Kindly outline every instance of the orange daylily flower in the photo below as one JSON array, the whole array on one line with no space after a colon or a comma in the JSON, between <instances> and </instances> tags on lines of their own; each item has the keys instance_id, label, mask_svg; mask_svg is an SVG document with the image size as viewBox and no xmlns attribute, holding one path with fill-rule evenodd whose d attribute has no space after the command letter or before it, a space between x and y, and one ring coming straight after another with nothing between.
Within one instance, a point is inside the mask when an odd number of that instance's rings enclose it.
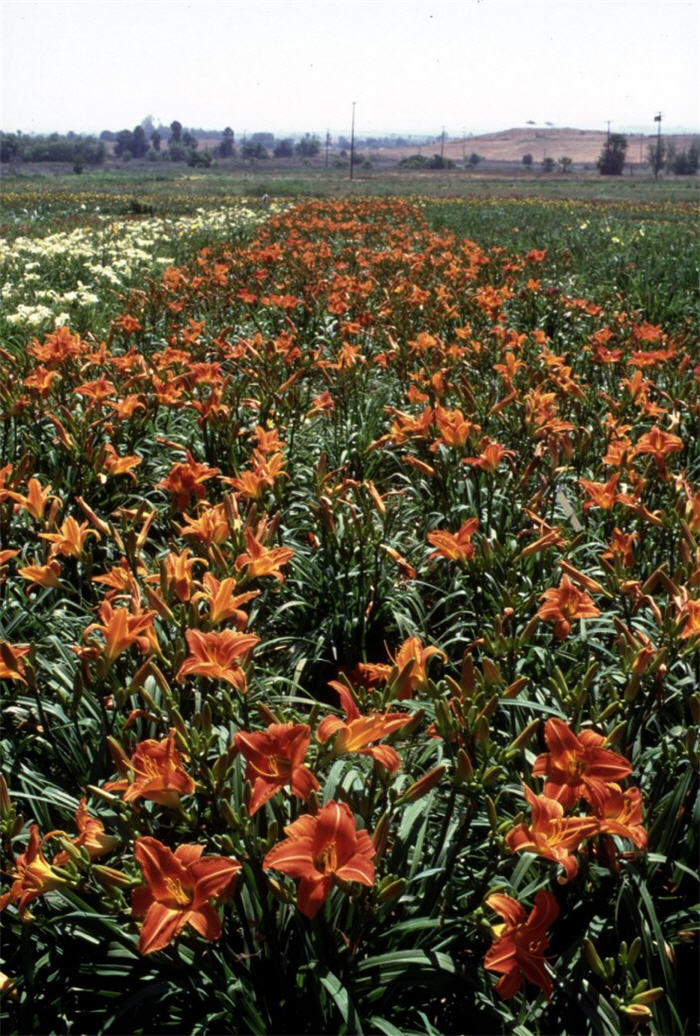
<instances>
[{"instance_id":1,"label":"orange daylily flower","mask_svg":"<svg viewBox=\"0 0 700 1036\"><path fill-rule=\"evenodd\" d=\"M125 557L118 564L111 567L106 573L92 577L91 582L104 585L110 588L110 593L106 596L113 597L117 594L128 596L133 596L134 592L138 590L138 585L135 579L131 566ZM138 575L146 575L145 565L139 564L137 568Z\"/></svg>"},{"instance_id":2,"label":"orange daylily flower","mask_svg":"<svg viewBox=\"0 0 700 1036\"><path fill-rule=\"evenodd\" d=\"M183 514L184 525L178 529L181 536L197 539L208 545L221 545L230 537L231 531L223 504L218 504L211 507L207 507L201 511L196 518Z\"/></svg>"},{"instance_id":3,"label":"orange daylily flower","mask_svg":"<svg viewBox=\"0 0 700 1036\"><path fill-rule=\"evenodd\" d=\"M656 425L650 431L643 434L633 448L634 455L651 455L658 466L663 466L666 457L675 452L681 451L684 447L683 439L671 433L665 432Z\"/></svg>"},{"instance_id":4,"label":"orange daylily flower","mask_svg":"<svg viewBox=\"0 0 700 1036\"><path fill-rule=\"evenodd\" d=\"M15 501L17 510L26 510L37 522L43 520L46 507L49 500L59 500L52 492L50 484L43 487L37 478L30 478L27 483L27 491L26 495L7 490L5 495Z\"/></svg>"},{"instance_id":5,"label":"orange daylily flower","mask_svg":"<svg viewBox=\"0 0 700 1036\"><path fill-rule=\"evenodd\" d=\"M463 463L473 467L477 467L486 472L491 473L495 472L503 459L514 456L514 451L506 448L498 442L485 438L480 444L480 454L477 456L464 458Z\"/></svg>"},{"instance_id":6,"label":"orange daylily flower","mask_svg":"<svg viewBox=\"0 0 700 1036\"><path fill-rule=\"evenodd\" d=\"M88 522L84 521L79 525L75 519L69 516L65 520L57 533L39 533L39 538L45 539L52 544L51 553L69 557L79 558L82 554L87 540L90 535L100 539L99 533L88 527Z\"/></svg>"},{"instance_id":7,"label":"orange daylily flower","mask_svg":"<svg viewBox=\"0 0 700 1036\"><path fill-rule=\"evenodd\" d=\"M409 637L402 644L393 659L393 663L397 668L399 673L396 688L396 695L399 700L410 698L414 691L426 689L428 679L427 672L427 662L430 657L439 656L444 662L448 658L442 650L434 646L423 647L422 641L417 637Z\"/></svg>"},{"instance_id":8,"label":"orange daylily flower","mask_svg":"<svg viewBox=\"0 0 700 1036\"><path fill-rule=\"evenodd\" d=\"M544 953L549 946L546 931L559 915L559 908L555 898L549 891L540 890L535 897L535 905L528 916L520 903L508 895L496 893L486 898L486 904L504 919L505 925L494 926L494 942L484 958L484 967L503 975L494 988L502 999L508 999L520 991L523 976L529 981L543 990L548 1000L553 990L552 980L546 970Z\"/></svg>"},{"instance_id":9,"label":"orange daylily flower","mask_svg":"<svg viewBox=\"0 0 700 1036\"><path fill-rule=\"evenodd\" d=\"M103 634L104 640L103 655L109 666L134 643L142 653L149 653L157 647L153 625L155 610L136 614L122 607L113 608L109 600L104 600L99 609L99 616L102 622L89 624L83 635L86 639L93 630L98 630Z\"/></svg>"},{"instance_id":10,"label":"orange daylily flower","mask_svg":"<svg viewBox=\"0 0 700 1036\"><path fill-rule=\"evenodd\" d=\"M581 842L599 831L599 821L593 817L564 817L564 808L560 802L542 795L535 795L529 787L523 785L525 797L531 807L531 825L523 823L511 829L506 835L506 842L512 852L527 851L540 855L561 865L566 875L558 880L564 884L573 879L578 871L578 860L570 854L577 849Z\"/></svg>"},{"instance_id":11,"label":"orange daylily flower","mask_svg":"<svg viewBox=\"0 0 700 1036\"><path fill-rule=\"evenodd\" d=\"M222 900L242 866L234 857L203 856L203 846L191 844L181 845L173 852L153 837L141 837L135 841L134 855L141 868L146 884L132 891L132 910L135 917L144 917L139 939L139 952L149 954L164 948L188 925L209 941L217 940L221 933L221 921L210 900Z\"/></svg>"},{"instance_id":12,"label":"orange daylily flower","mask_svg":"<svg viewBox=\"0 0 700 1036\"><path fill-rule=\"evenodd\" d=\"M172 728L167 737L160 741L149 739L138 743L129 761L118 756L117 767L124 775L122 779L103 784L104 791L123 792L122 801L129 802L142 798L169 807L176 806L181 795L193 794L196 786L194 781L182 766L187 757L175 746L176 731Z\"/></svg>"},{"instance_id":13,"label":"orange daylily flower","mask_svg":"<svg viewBox=\"0 0 700 1036\"><path fill-rule=\"evenodd\" d=\"M588 498L583 504L583 512L587 511L594 506L607 511L612 508L618 500L617 486L620 476L619 472L615 472L606 483L600 483L582 478L578 479L578 483L586 493Z\"/></svg>"},{"instance_id":14,"label":"orange daylily flower","mask_svg":"<svg viewBox=\"0 0 700 1036\"><path fill-rule=\"evenodd\" d=\"M234 736L234 745L247 761L246 780L252 781L252 795L248 810L251 816L269 799L288 784L293 794L306 801L313 791L319 788L318 782L309 768L303 764L311 739L310 728L305 724L282 724L272 723L266 730L252 733L241 731Z\"/></svg>"},{"instance_id":15,"label":"orange daylily flower","mask_svg":"<svg viewBox=\"0 0 700 1036\"><path fill-rule=\"evenodd\" d=\"M57 588L60 584L60 576L62 569L61 563L55 560L50 560L46 565L30 565L17 569L17 574L24 579L31 583L49 588Z\"/></svg>"},{"instance_id":16,"label":"orange daylily flower","mask_svg":"<svg viewBox=\"0 0 700 1036\"><path fill-rule=\"evenodd\" d=\"M401 761L395 749L388 745L379 745L373 743L394 732L411 721L411 716L401 713L374 713L364 716L360 712L347 688L338 681L329 681L329 685L337 691L346 715L346 722L335 716L326 716L320 722L316 732L316 739L323 745L335 736L333 751L335 756L354 753L368 755L387 769L388 773L393 773L401 767Z\"/></svg>"},{"instance_id":17,"label":"orange daylily flower","mask_svg":"<svg viewBox=\"0 0 700 1036\"><path fill-rule=\"evenodd\" d=\"M451 533L445 530L434 530L427 533L427 541L437 549L427 557L429 561L437 558L442 558L464 564L472 558L474 553L474 548L470 540L479 525L478 518L471 518L464 522L456 533Z\"/></svg>"},{"instance_id":18,"label":"orange daylily flower","mask_svg":"<svg viewBox=\"0 0 700 1036\"><path fill-rule=\"evenodd\" d=\"M233 619L237 628L242 631L248 623L248 614L240 607L259 595L260 591L256 590L234 595L236 584L235 580L229 577L220 581L210 573L205 573L202 580L203 590L197 592L193 597L193 601L202 600L207 602L209 610L207 618L210 626L217 626L229 619Z\"/></svg>"},{"instance_id":19,"label":"orange daylily flower","mask_svg":"<svg viewBox=\"0 0 700 1036\"><path fill-rule=\"evenodd\" d=\"M599 832L614 835L631 841L641 850L646 850L648 841L647 830L643 827L641 790L635 786L623 791L617 783L610 783L603 790L596 788L590 798L594 816L599 820Z\"/></svg>"},{"instance_id":20,"label":"orange daylily flower","mask_svg":"<svg viewBox=\"0 0 700 1036\"><path fill-rule=\"evenodd\" d=\"M156 484L155 488L162 488L169 491L173 496L173 505L176 510L182 512L188 507L192 496L197 500L201 500L205 495L206 491L204 483L219 473L219 469L196 462L189 451L186 451L187 460L173 465L166 477Z\"/></svg>"},{"instance_id":21,"label":"orange daylily flower","mask_svg":"<svg viewBox=\"0 0 700 1036\"><path fill-rule=\"evenodd\" d=\"M373 860L375 850L368 832L356 829L354 816L346 804L330 800L315 817L306 813L284 829L287 837L267 852L262 867L275 869L291 877L300 879L297 900L298 909L308 918L314 918L330 892L335 881L357 882L370 887L374 884L375 874Z\"/></svg>"},{"instance_id":22,"label":"orange daylily flower","mask_svg":"<svg viewBox=\"0 0 700 1036\"><path fill-rule=\"evenodd\" d=\"M245 529L245 538L247 550L236 558L234 565L238 571L245 569L245 574L249 580L265 576L272 576L283 582L284 576L280 569L294 556L294 550L285 547L269 548L263 545L249 527ZM258 530L258 536L262 537L265 533Z\"/></svg>"},{"instance_id":23,"label":"orange daylily flower","mask_svg":"<svg viewBox=\"0 0 700 1036\"><path fill-rule=\"evenodd\" d=\"M687 599L682 606L679 617L680 631L678 634L680 640L688 639L694 637L700 636L700 600Z\"/></svg>"},{"instance_id":24,"label":"orange daylily flower","mask_svg":"<svg viewBox=\"0 0 700 1036\"><path fill-rule=\"evenodd\" d=\"M100 820L89 815L86 804L86 799L82 797L75 815L75 821L79 832L77 836L69 839L72 845L78 848L84 848L88 853L91 860L97 859L113 850L119 843L119 839L105 832L104 826ZM69 861L70 857L67 851L61 851L53 859L53 865L62 866ZM51 832L57 834L65 835L65 832Z\"/></svg>"},{"instance_id":25,"label":"orange daylily flower","mask_svg":"<svg viewBox=\"0 0 700 1036\"><path fill-rule=\"evenodd\" d=\"M163 563L164 567L164 576L165 582L169 589L181 603L191 600L193 587L193 579L191 570L195 564L207 565L207 561L196 556L190 558L190 550L187 548L180 553L170 551L166 556ZM155 576L152 581L158 581L159 576Z\"/></svg>"},{"instance_id":26,"label":"orange daylily flower","mask_svg":"<svg viewBox=\"0 0 700 1036\"><path fill-rule=\"evenodd\" d=\"M176 677L180 681L187 675L200 675L212 679L224 680L243 694L247 687L245 672L241 666L247 661L250 652L261 639L256 635L227 629L205 633L199 630L190 629L185 632L190 653L181 666Z\"/></svg>"},{"instance_id":27,"label":"orange daylily flower","mask_svg":"<svg viewBox=\"0 0 700 1036\"><path fill-rule=\"evenodd\" d=\"M619 564L621 568L631 569L634 565L634 546L638 540L638 535L636 532L630 533L624 533L616 526L613 530L612 536L609 548L600 555L601 558Z\"/></svg>"},{"instance_id":28,"label":"orange daylily flower","mask_svg":"<svg viewBox=\"0 0 700 1036\"><path fill-rule=\"evenodd\" d=\"M28 905L33 901L45 893L59 888L67 884L67 879L55 873L54 869L43 856L38 826L34 824L30 828L30 836L25 852L16 858L13 883L9 891L0 897L0 911L4 910L9 904L17 902L20 915L24 914Z\"/></svg>"},{"instance_id":29,"label":"orange daylily flower","mask_svg":"<svg viewBox=\"0 0 700 1036\"><path fill-rule=\"evenodd\" d=\"M133 481L136 482L136 476L133 471L134 468L139 466L142 462L142 457L138 455L128 455L120 456L111 443L104 444L102 455L102 468L106 471L108 476L114 477L124 474L129 474ZM105 480L104 476L100 477Z\"/></svg>"},{"instance_id":30,"label":"orange daylily flower","mask_svg":"<svg viewBox=\"0 0 700 1036\"><path fill-rule=\"evenodd\" d=\"M478 434L480 426L466 419L460 409L447 410L438 405L434 411L435 422L440 433L439 437L431 446L431 451L435 452L441 444L459 449L464 448L471 434Z\"/></svg>"},{"instance_id":31,"label":"orange daylily flower","mask_svg":"<svg viewBox=\"0 0 700 1036\"><path fill-rule=\"evenodd\" d=\"M555 622L554 633L558 640L565 639L571 629L571 620L599 616L600 612L589 595L575 587L568 576L564 574L558 587L549 589L540 596L546 602L540 606L537 615L541 620Z\"/></svg>"},{"instance_id":32,"label":"orange daylily flower","mask_svg":"<svg viewBox=\"0 0 700 1036\"><path fill-rule=\"evenodd\" d=\"M0 679L9 679L18 681L24 683L25 668L23 659L29 655L31 645L27 644L21 645L12 645L5 641L0 641Z\"/></svg>"},{"instance_id":33,"label":"orange daylily flower","mask_svg":"<svg viewBox=\"0 0 700 1036\"><path fill-rule=\"evenodd\" d=\"M533 766L532 775L545 778L544 793L548 798L556 800L566 809L571 808L582 797L590 801L592 794L604 794L606 785L629 776L632 768L630 763L621 755L605 747L606 741L605 737L587 728L578 735L574 734L566 723L556 718L550 718L545 725L545 740L549 751L538 756Z\"/></svg>"}]
</instances>

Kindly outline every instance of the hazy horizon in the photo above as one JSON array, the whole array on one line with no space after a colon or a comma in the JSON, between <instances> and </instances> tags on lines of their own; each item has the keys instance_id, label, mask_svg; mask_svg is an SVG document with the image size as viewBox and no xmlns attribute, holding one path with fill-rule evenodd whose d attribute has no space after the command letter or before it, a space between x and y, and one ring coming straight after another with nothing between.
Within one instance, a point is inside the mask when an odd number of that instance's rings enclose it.
<instances>
[{"instance_id":1,"label":"hazy horizon","mask_svg":"<svg viewBox=\"0 0 700 1036\"><path fill-rule=\"evenodd\" d=\"M135 127L150 113L156 121L215 131L231 125L238 139L249 133L349 135L353 100L357 136L438 136L443 128L451 139L537 124L537 128L605 130L609 119L612 132L653 134L656 111L662 111L664 133L698 133L700 126L699 4L694 0L403 0L229 0L140 0L0 0L1 30L0 126L4 131L94 133Z\"/></svg>"}]
</instances>

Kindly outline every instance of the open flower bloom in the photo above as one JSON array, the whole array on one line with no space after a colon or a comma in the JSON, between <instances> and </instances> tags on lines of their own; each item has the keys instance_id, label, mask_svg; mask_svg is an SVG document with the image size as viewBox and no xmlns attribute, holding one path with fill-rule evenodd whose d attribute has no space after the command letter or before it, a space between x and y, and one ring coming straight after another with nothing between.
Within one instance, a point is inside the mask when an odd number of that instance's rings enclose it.
<instances>
[{"instance_id":1,"label":"open flower bloom","mask_svg":"<svg viewBox=\"0 0 700 1036\"><path fill-rule=\"evenodd\" d=\"M4 641L0 641L0 679L9 679L25 683L25 669L24 658L28 656L30 651L30 644L13 645Z\"/></svg>"},{"instance_id":2,"label":"open flower bloom","mask_svg":"<svg viewBox=\"0 0 700 1036\"><path fill-rule=\"evenodd\" d=\"M39 537L51 543L51 553L69 557L79 558L82 554L89 536L95 536L98 540L100 537L98 532L88 527L88 522L84 521L79 525L75 518L68 516L56 533L38 533Z\"/></svg>"},{"instance_id":3,"label":"open flower bloom","mask_svg":"<svg viewBox=\"0 0 700 1036\"><path fill-rule=\"evenodd\" d=\"M308 799L312 791L318 789L319 785L312 772L303 762L310 743L311 733L307 724L271 724L263 731L250 733L241 731L234 736L234 745L247 761L246 779L252 782L253 787L249 810L251 816L269 799L286 785L290 786L293 794L304 800Z\"/></svg>"},{"instance_id":4,"label":"open flower bloom","mask_svg":"<svg viewBox=\"0 0 700 1036\"><path fill-rule=\"evenodd\" d=\"M4 910L9 904L17 902L20 914L23 914L30 903L45 893L61 887L67 883L67 879L55 873L52 866L44 857L42 851L42 843L37 825L32 825L26 851L16 858L13 884L7 893L0 897L0 911Z\"/></svg>"},{"instance_id":5,"label":"open flower bloom","mask_svg":"<svg viewBox=\"0 0 700 1036\"><path fill-rule=\"evenodd\" d=\"M593 815L599 820L599 832L614 835L631 841L639 850L647 850L648 836L642 822L642 798L640 788L632 787L623 791L618 784L613 783L608 785L602 790L596 788L590 799L593 809Z\"/></svg>"},{"instance_id":6,"label":"open flower bloom","mask_svg":"<svg viewBox=\"0 0 700 1036\"><path fill-rule=\"evenodd\" d=\"M123 801L127 802L142 798L167 806L176 806L181 795L191 794L195 789L195 782L185 770L182 764L186 758L175 746L175 730L171 729L168 737L160 741L149 739L138 744L130 760L121 766L125 779L106 783L103 787L107 791L123 791Z\"/></svg>"},{"instance_id":7,"label":"open flower bloom","mask_svg":"<svg viewBox=\"0 0 700 1036\"><path fill-rule=\"evenodd\" d=\"M27 485L27 491L25 495L10 490L6 490L7 497L15 501L17 510L25 510L38 522L43 520L45 509L48 501L58 499L51 491L51 485L43 487L37 478L29 478Z\"/></svg>"},{"instance_id":8,"label":"open flower bloom","mask_svg":"<svg viewBox=\"0 0 700 1036\"><path fill-rule=\"evenodd\" d=\"M206 633L193 629L186 632L187 641L190 652L177 673L177 679L182 680L185 675L198 675L225 681L242 693L247 689L246 677L242 666L247 660L249 653L260 640L258 636L228 629Z\"/></svg>"},{"instance_id":9,"label":"open flower bloom","mask_svg":"<svg viewBox=\"0 0 700 1036\"><path fill-rule=\"evenodd\" d=\"M285 828L286 838L268 852L263 862L264 868L273 868L291 877L300 879L297 901L299 910L308 918L314 917L330 892L334 881L358 882L371 887L374 883L375 872L372 860L375 850L367 830L356 830L354 817L347 804L329 801L316 816L305 814Z\"/></svg>"},{"instance_id":10,"label":"open flower bloom","mask_svg":"<svg viewBox=\"0 0 700 1036\"><path fill-rule=\"evenodd\" d=\"M247 579L251 580L266 576L276 577L280 583L285 579L280 567L289 563L295 552L290 548L282 547L269 548L262 543L264 529L258 531L259 540L250 528L245 528L246 551L237 557L234 564L237 571L245 570L244 574Z\"/></svg>"},{"instance_id":11,"label":"open flower bloom","mask_svg":"<svg viewBox=\"0 0 700 1036\"><path fill-rule=\"evenodd\" d=\"M563 867L566 876L559 881L564 884L576 877L579 862L571 853L576 850L583 840L595 834L599 829L599 821L593 817L564 817L564 810L561 803L543 795L537 796L525 785L524 794L531 807L531 824L519 824L506 834L506 841L512 852L523 851L531 852L558 863Z\"/></svg>"},{"instance_id":12,"label":"open flower bloom","mask_svg":"<svg viewBox=\"0 0 700 1036\"><path fill-rule=\"evenodd\" d=\"M208 467L195 461L190 452L186 450L187 456L186 462L177 463L172 466L166 478L157 483L155 488L162 488L172 493L174 509L180 512L185 511L193 495L196 500L200 500L205 496L206 490L204 483L219 473L219 469L214 467Z\"/></svg>"},{"instance_id":13,"label":"open flower bloom","mask_svg":"<svg viewBox=\"0 0 700 1036\"><path fill-rule=\"evenodd\" d=\"M558 587L548 589L540 597L546 602L541 605L537 613L538 618L555 623L554 633L557 639L565 639L571 629L571 620L599 616L600 612L589 595L575 587L568 576L564 574Z\"/></svg>"},{"instance_id":14,"label":"open flower bloom","mask_svg":"<svg viewBox=\"0 0 700 1036\"><path fill-rule=\"evenodd\" d=\"M471 559L474 553L474 548L471 542L472 536L478 527L479 523L477 518L471 518L464 522L456 533L451 533L445 530L434 530L427 533L427 541L437 549L429 555L428 560L440 558L455 561L461 564L465 563Z\"/></svg>"},{"instance_id":15,"label":"open flower bloom","mask_svg":"<svg viewBox=\"0 0 700 1036\"><path fill-rule=\"evenodd\" d=\"M330 686L338 691L347 719L346 723L337 716L326 716L320 722L316 732L316 738L322 745L335 736L333 749L336 756L353 753L369 755L391 773L400 768L401 762L396 750L388 745L378 745L373 743L401 728L411 721L411 716L401 713L372 713L363 717L347 689L339 681L330 681Z\"/></svg>"},{"instance_id":16,"label":"open flower bloom","mask_svg":"<svg viewBox=\"0 0 700 1036\"><path fill-rule=\"evenodd\" d=\"M592 730L584 730L578 735L574 734L565 722L553 717L545 725L545 740L549 751L538 756L533 766L532 775L545 778L544 795L561 803L564 809L569 809L582 797L592 802L592 794L604 795L607 784L626 778L631 772L631 764L622 756L604 747L606 738Z\"/></svg>"},{"instance_id":17,"label":"open flower bloom","mask_svg":"<svg viewBox=\"0 0 700 1036\"><path fill-rule=\"evenodd\" d=\"M73 838L69 839L75 848L84 848L88 853L91 860L97 859L116 848L119 842L119 838L107 834L101 821L89 815L86 805L86 799L82 797L75 815L76 824L79 834ZM69 861L69 854L65 851L61 851L53 859L53 865L62 866ZM54 832L65 836L65 832Z\"/></svg>"},{"instance_id":18,"label":"open flower bloom","mask_svg":"<svg viewBox=\"0 0 700 1036\"><path fill-rule=\"evenodd\" d=\"M232 618L238 630L243 630L248 622L248 614L240 607L260 594L257 590L235 595L234 591L236 584L234 579L229 577L220 581L210 573L205 573L202 580L203 589L194 594L193 601L203 600L207 603L209 610L207 618L210 626L217 626Z\"/></svg>"},{"instance_id":19,"label":"open flower bloom","mask_svg":"<svg viewBox=\"0 0 700 1036\"><path fill-rule=\"evenodd\" d=\"M415 690L423 690L427 685L427 662L430 657L436 655L446 661L445 652L434 646L423 647L422 641L417 637L409 637L402 644L393 659L394 664L399 671L396 687L398 700L410 698Z\"/></svg>"},{"instance_id":20,"label":"open flower bloom","mask_svg":"<svg viewBox=\"0 0 700 1036\"><path fill-rule=\"evenodd\" d=\"M104 600L98 612L102 622L90 624L85 631L85 639L94 630L101 631L105 641L103 651L107 663L111 665L118 657L132 645L136 644L141 652L148 653L158 647L153 624L155 610L136 614L123 607L113 608L109 600Z\"/></svg>"},{"instance_id":21,"label":"open flower bloom","mask_svg":"<svg viewBox=\"0 0 700 1036\"><path fill-rule=\"evenodd\" d=\"M494 926L495 939L484 960L484 967L502 975L495 988L502 999L507 999L519 992L522 982L522 976L542 989L549 1000L553 989L552 981L546 970L544 954L548 946L546 931L559 915L559 908L554 896L548 891L540 890L535 896L535 905L528 916L524 907L516 899L504 894L493 894L486 899L486 904L504 919L505 924Z\"/></svg>"},{"instance_id":22,"label":"open flower bloom","mask_svg":"<svg viewBox=\"0 0 700 1036\"><path fill-rule=\"evenodd\" d=\"M142 870L145 885L132 890L132 912L137 917L145 916L139 939L139 951L145 955L164 948L189 924L205 939L213 941L221 935L221 921L210 900L223 898L242 865L233 858L214 856L202 856L203 846L189 844L181 845L173 852L153 837L143 837L136 840L134 855Z\"/></svg>"}]
</instances>

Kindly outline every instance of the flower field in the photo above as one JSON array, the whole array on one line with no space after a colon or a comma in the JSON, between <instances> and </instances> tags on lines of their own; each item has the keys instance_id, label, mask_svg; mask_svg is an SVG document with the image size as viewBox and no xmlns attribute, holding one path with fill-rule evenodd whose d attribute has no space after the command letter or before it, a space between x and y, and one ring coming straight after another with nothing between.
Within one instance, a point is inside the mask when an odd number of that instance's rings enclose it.
<instances>
[{"instance_id":1,"label":"flower field","mask_svg":"<svg viewBox=\"0 0 700 1036\"><path fill-rule=\"evenodd\" d=\"M601 207L539 200L474 202L356 198L258 206L239 203L171 217L54 214L42 234L7 233L0 255L4 276L0 322L0 683L2 687L3 1013L6 1032L479 1033L688 1032L696 1025L700 722L700 347L697 331L697 235L682 204Z\"/></svg>"}]
</instances>

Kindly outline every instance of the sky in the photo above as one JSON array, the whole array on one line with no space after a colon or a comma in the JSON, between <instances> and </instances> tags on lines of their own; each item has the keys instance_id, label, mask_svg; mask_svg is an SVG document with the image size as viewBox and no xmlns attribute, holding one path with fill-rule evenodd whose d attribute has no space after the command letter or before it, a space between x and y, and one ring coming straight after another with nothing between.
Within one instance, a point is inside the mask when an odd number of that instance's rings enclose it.
<instances>
[{"instance_id":1,"label":"sky","mask_svg":"<svg viewBox=\"0 0 700 1036\"><path fill-rule=\"evenodd\" d=\"M0 0L0 130L94 132L132 128L150 114L165 125L177 118L186 128L234 129L237 138L251 132L349 134L354 104L356 135L442 133L454 138L534 123L585 129L654 132L653 115L662 111L664 131L700 131L700 0L246 0Z\"/></svg>"}]
</instances>

